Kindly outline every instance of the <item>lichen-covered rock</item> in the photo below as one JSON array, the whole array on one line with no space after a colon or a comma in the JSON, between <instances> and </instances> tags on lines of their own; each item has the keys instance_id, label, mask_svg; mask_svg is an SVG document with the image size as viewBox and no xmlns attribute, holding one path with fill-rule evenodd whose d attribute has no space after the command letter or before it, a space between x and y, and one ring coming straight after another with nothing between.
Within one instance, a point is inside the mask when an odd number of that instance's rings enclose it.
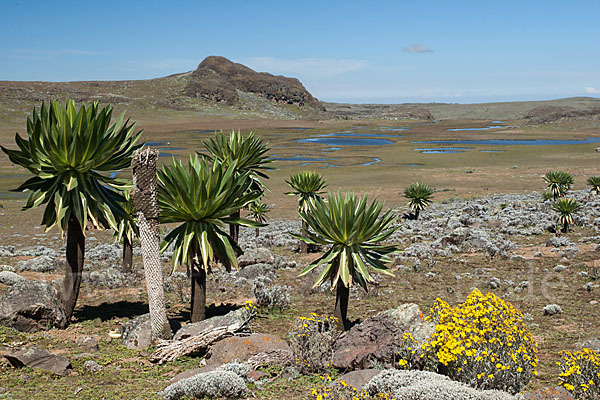
<instances>
[{"instance_id":1,"label":"lichen-covered rock","mask_svg":"<svg viewBox=\"0 0 600 400\"><path fill-rule=\"evenodd\" d=\"M144 314L137 317L121 326L121 338L125 346L129 349L143 349L149 347L152 343L150 314Z\"/></svg>"},{"instance_id":2,"label":"lichen-covered rock","mask_svg":"<svg viewBox=\"0 0 600 400\"><path fill-rule=\"evenodd\" d=\"M184 398L202 398L206 397L215 398L239 398L245 395L247 389L244 379L235 373L230 371L217 370L209 372L201 373L188 378L182 379L170 385L159 394L166 400L178 400Z\"/></svg>"},{"instance_id":3,"label":"lichen-covered rock","mask_svg":"<svg viewBox=\"0 0 600 400\"><path fill-rule=\"evenodd\" d=\"M239 270L236 275L239 277L242 277L251 280L255 279L259 277L266 276L274 278L275 276L274 268L271 264L261 263L253 263L255 264L248 265Z\"/></svg>"},{"instance_id":4,"label":"lichen-covered rock","mask_svg":"<svg viewBox=\"0 0 600 400\"><path fill-rule=\"evenodd\" d=\"M246 249L242 255L238 259L238 264L241 269L249 265L261 263L273 263L273 257L271 253L267 248L261 247L251 248Z\"/></svg>"},{"instance_id":5,"label":"lichen-covered rock","mask_svg":"<svg viewBox=\"0 0 600 400\"><path fill-rule=\"evenodd\" d=\"M95 287L106 287L112 289L120 287L126 284L128 280L128 278L121 270L114 267L109 267L109 268L97 270L89 272L85 272L83 275L83 280L85 284Z\"/></svg>"},{"instance_id":6,"label":"lichen-covered rock","mask_svg":"<svg viewBox=\"0 0 600 400\"><path fill-rule=\"evenodd\" d=\"M29 257L33 257L48 256L55 257L59 256L59 252L57 250L49 248L45 246L37 246L35 247L17 251L15 251L15 255Z\"/></svg>"},{"instance_id":7,"label":"lichen-covered rock","mask_svg":"<svg viewBox=\"0 0 600 400\"><path fill-rule=\"evenodd\" d=\"M390 393L391 397L406 400L523 400L522 394L514 396L505 392L494 390L485 390L481 391L473 388L462 383L450 380L448 377L431 372L410 370L385 370L371 379L363 388L371 395L374 396L378 393Z\"/></svg>"},{"instance_id":8,"label":"lichen-covered rock","mask_svg":"<svg viewBox=\"0 0 600 400\"><path fill-rule=\"evenodd\" d=\"M97 373L101 371L102 369L102 367L96 362L92 360L89 360L84 363L84 370L85 370L91 373Z\"/></svg>"},{"instance_id":9,"label":"lichen-covered rock","mask_svg":"<svg viewBox=\"0 0 600 400\"><path fill-rule=\"evenodd\" d=\"M48 255L41 255L41 256L28 260L22 260L17 263L17 269L20 271L45 272L49 272L57 270L57 264L54 258Z\"/></svg>"},{"instance_id":10,"label":"lichen-covered rock","mask_svg":"<svg viewBox=\"0 0 600 400\"><path fill-rule=\"evenodd\" d=\"M272 280L265 276L258 276L253 283L253 290L256 300L256 305L260 307L265 307L268 309L272 309L278 306L279 310L289 307L290 301L290 295L291 287L286 285L274 285ZM251 266L247 268L253 267Z\"/></svg>"},{"instance_id":11,"label":"lichen-covered rock","mask_svg":"<svg viewBox=\"0 0 600 400\"><path fill-rule=\"evenodd\" d=\"M14 246L0 246L0 257L11 257L15 256L15 250L16 250Z\"/></svg>"},{"instance_id":12,"label":"lichen-covered rock","mask_svg":"<svg viewBox=\"0 0 600 400\"><path fill-rule=\"evenodd\" d=\"M575 398L565 389L561 387L544 387L533 392L524 394L524 398L527 400L575 400Z\"/></svg>"},{"instance_id":13,"label":"lichen-covered rock","mask_svg":"<svg viewBox=\"0 0 600 400\"><path fill-rule=\"evenodd\" d=\"M20 331L29 332L34 332L49 329L53 327L64 327L67 323L58 292L51 286L44 282L34 281L22 281L13 285L0 299L0 324L11 327Z\"/></svg>"},{"instance_id":14,"label":"lichen-covered rock","mask_svg":"<svg viewBox=\"0 0 600 400\"><path fill-rule=\"evenodd\" d=\"M223 339L211 346L208 355L208 365L219 365L233 362L234 361L245 361L254 355L274 350L291 350L287 342L274 335L270 335L258 333L254 333L248 336L235 336Z\"/></svg>"},{"instance_id":15,"label":"lichen-covered rock","mask_svg":"<svg viewBox=\"0 0 600 400\"><path fill-rule=\"evenodd\" d=\"M86 250L86 262L111 261L121 260L122 255L122 251L121 247L114 244L102 244Z\"/></svg>"},{"instance_id":16,"label":"lichen-covered rock","mask_svg":"<svg viewBox=\"0 0 600 400\"><path fill-rule=\"evenodd\" d=\"M13 272L7 271L0 271L0 283L8 286L12 286L20 282L26 281L24 280L26 279L17 274Z\"/></svg>"},{"instance_id":17,"label":"lichen-covered rock","mask_svg":"<svg viewBox=\"0 0 600 400\"><path fill-rule=\"evenodd\" d=\"M99 347L99 345L98 341L95 337L91 336L84 336L77 338L75 342L78 347L83 350L93 352L98 351Z\"/></svg>"},{"instance_id":18,"label":"lichen-covered rock","mask_svg":"<svg viewBox=\"0 0 600 400\"><path fill-rule=\"evenodd\" d=\"M65 357L58 355L54 355L45 350L34 347L31 348L20 350L16 352L5 355L5 357L13 366L18 368L27 367L46 370L54 374L62 376L66 375L68 370L72 368L70 361Z\"/></svg>"},{"instance_id":19,"label":"lichen-covered rock","mask_svg":"<svg viewBox=\"0 0 600 400\"><path fill-rule=\"evenodd\" d=\"M422 313L416 304L404 304L394 309L391 309L366 320L360 324L356 325L342 335L335 343L334 347L333 364L336 368L345 369L368 368L372 367L374 361L380 364L391 367L396 361L402 338L404 332L410 332L414 339L419 342L429 338L434 331L434 324L425 321Z\"/></svg>"},{"instance_id":20,"label":"lichen-covered rock","mask_svg":"<svg viewBox=\"0 0 600 400\"><path fill-rule=\"evenodd\" d=\"M560 306L556 304L548 304L550 305L546 305L543 309L543 314L546 315L552 316L553 315L560 314L563 312Z\"/></svg>"},{"instance_id":21,"label":"lichen-covered rock","mask_svg":"<svg viewBox=\"0 0 600 400\"><path fill-rule=\"evenodd\" d=\"M331 383L332 386L336 385L341 384L342 381L347 385L357 389L361 391L364 386L369 382L376 376L383 371L380 369L359 369L361 370L352 371L345 374Z\"/></svg>"}]
</instances>

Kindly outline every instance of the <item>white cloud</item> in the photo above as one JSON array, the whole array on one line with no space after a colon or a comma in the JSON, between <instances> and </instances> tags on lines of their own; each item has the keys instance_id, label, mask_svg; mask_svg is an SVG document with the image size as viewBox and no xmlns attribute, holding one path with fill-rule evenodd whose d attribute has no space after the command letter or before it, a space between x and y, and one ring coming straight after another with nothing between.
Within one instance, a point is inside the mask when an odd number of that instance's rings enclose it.
<instances>
[{"instance_id":1,"label":"white cloud","mask_svg":"<svg viewBox=\"0 0 600 400\"><path fill-rule=\"evenodd\" d=\"M403 48L403 51L408 52L406 53L417 54L424 53L433 52L433 51L429 46L420 44L413 44Z\"/></svg>"},{"instance_id":2,"label":"white cloud","mask_svg":"<svg viewBox=\"0 0 600 400\"><path fill-rule=\"evenodd\" d=\"M585 88L585 93L590 94L600 94L600 90L596 89L592 87L589 87Z\"/></svg>"},{"instance_id":3,"label":"white cloud","mask_svg":"<svg viewBox=\"0 0 600 400\"><path fill-rule=\"evenodd\" d=\"M327 78L366 68L368 65L367 61L356 59L336 59L314 58L290 59L282 59L271 57L254 57L242 60L242 63L257 71L263 71L275 74L280 74L301 77L307 79L316 79Z\"/></svg>"}]
</instances>

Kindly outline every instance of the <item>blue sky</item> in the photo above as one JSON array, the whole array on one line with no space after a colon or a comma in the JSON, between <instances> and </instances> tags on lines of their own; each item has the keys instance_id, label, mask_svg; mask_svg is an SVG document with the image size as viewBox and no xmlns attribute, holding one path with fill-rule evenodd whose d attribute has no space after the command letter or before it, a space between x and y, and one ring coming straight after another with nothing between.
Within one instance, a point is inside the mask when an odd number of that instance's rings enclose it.
<instances>
[{"instance_id":1,"label":"blue sky","mask_svg":"<svg viewBox=\"0 0 600 400\"><path fill-rule=\"evenodd\" d=\"M600 95L600 1L511 1L338 1L177 1L80 1L46 1L2 0L0 7L3 22L0 26L0 80L40 80L45 81L146 79L192 70L208 55L221 55L257 70L297 77L318 98L325 101L391 103L436 101L458 103L521 100Z\"/></svg>"}]
</instances>

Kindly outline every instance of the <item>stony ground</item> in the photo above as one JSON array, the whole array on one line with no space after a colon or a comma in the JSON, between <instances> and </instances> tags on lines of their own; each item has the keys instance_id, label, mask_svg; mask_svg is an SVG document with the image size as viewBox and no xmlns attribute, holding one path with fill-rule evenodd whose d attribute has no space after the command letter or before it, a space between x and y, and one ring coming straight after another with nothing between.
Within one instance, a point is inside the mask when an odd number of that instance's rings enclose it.
<instances>
[{"instance_id":1,"label":"stony ground","mask_svg":"<svg viewBox=\"0 0 600 400\"><path fill-rule=\"evenodd\" d=\"M352 289L349 316L352 321L359 322L379 312L407 303L415 303L426 313L437 296L453 304L463 301L472 288L493 292L512 303L522 311L539 347L540 373L529 385L529 390L556 384L558 371L555 365L561 350L578 348L585 341L593 345L600 334L596 319L600 290L597 286L600 233L600 199L586 190L572 193L585 207L575 220L577 224L569 234L557 235L551 232L556 218L548 202L542 202L540 194L499 195L469 200L434 204L416 220L401 218L405 210L398 210L398 231L391 240L402 248L392 267L395 277L378 277L379 284L366 293L360 289ZM62 377L31 368L15 369L3 357L0 363L0 398L27 399L129 398L134 399L158 398L156 394L178 373L198 367L204 362L201 357L186 357L159 366L148 361L149 350L126 349L120 339L111 338L108 333L120 330L121 325L148 311L139 253L135 258L134 274L123 274L120 264L121 250L111 242L108 233L90 232L87 239L86 262L82 291L73 323L68 329L31 333L19 333L7 328L0 328L0 354L4 355L25 347L34 346L68 358L74 368ZM276 305L271 309L263 305L251 326L252 331L286 339L294 318L312 312L330 314L333 308L334 296L327 287L312 289L312 277L296 278L302 267L319 255L318 249L306 256L297 254L298 243L287 234L299 230L299 221L278 219L262 230L256 239L254 230L242 230L241 242L247 253L240 259L245 268L232 274L217 270L211 276L208 287L209 316L222 314L264 295L264 289L270 290ZM4 229L0 250L0 293L23 278L58 283L62 276L64 244L54 231L46 233L14 224ZM276 376L279 370L265 369L268 379L249 387L256 398L309 398L308 388L320 382L318 376ZM167 277L165 284L170 318L177 324L186 324L189 290L184 269ZM15 207L1 210L7 221L17 221L19 213ZM544 315L543 307L556 303L563 312L552 316ZM170 271L169 252L163 256L166 276ZM98 346L89 346L83 337L93 337Z\"/></svg>"}]
</instances>

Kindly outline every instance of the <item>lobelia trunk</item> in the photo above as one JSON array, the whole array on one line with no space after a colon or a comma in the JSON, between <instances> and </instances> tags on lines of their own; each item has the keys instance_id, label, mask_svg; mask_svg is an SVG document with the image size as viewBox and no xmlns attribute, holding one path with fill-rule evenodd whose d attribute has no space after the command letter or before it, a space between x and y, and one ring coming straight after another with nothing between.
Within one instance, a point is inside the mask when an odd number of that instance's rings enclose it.
<instances>
[{"instance_id":1,"label":"lobelia trunk","mask_svg":"<svg viewBox=\"0 0 600 400\"><path fill-rule=\"evenodd\" d=\"M349 298L349 290L340 279L337 284L336 291L336 299L334 315L338 321L338 326L341 331L346 331L348 328L347 314Z\"/></svg>"},{"instance_id":2,"label":"lobelia trunk","mask_svg":"<svg viewBox=\"0 0 600 400\"><path fill-rule=\"evenodd\" d=\"M71 218L68 223L67 234L66 257L66 269L63 284L62 302L66 318L64 323L65 327L69 324L77 302L82 278L85 249L85 237L79 221L75 218Z\"/></svg>"},{"instance_id":3,"label":"lobelia trunk","mask_svg":"<svg viewBox=\"0 0 600 400\"><path fill-rule=\"evenodd\" d=\"M158 339L170 339L172 334L166 314L162 273L162 264L159 251L159 210L157 198L156 162L158 158L158 150L145 149L136 151L132 159L133 179L134 190L132 196L138 219L144 270L147 288L151 326L151 336L154 341Z\"/></svg>"},{"instance_id":4,"label":"lobelia trunk","mask_svg":"<svg viewBox=\"0 0 600 400\"><path fill-rule=\"evenodd\" d=\"M302 241L300 241L300 253L305 254L309 253L308 252L308 245L306 242ZM308 225L303 219L302 224L302 236L306 236L308 232Z\"/></svg>"},{"instance_id":5,"label":"lobelia trunk","mask_svg":"<svg viewBox=\"0 0 600 400\"><path fill-rule=\"evenodd\" d=\"M234 224L230 224L230 235L234 242L238 244L239 232L239 225ZM230 215L230 217L235 218L240 218L241 214L239 210L234 213Z\"/></svg>"},{"instance_id":6,"label":"lobelia trunk","mask_svg":"<svg viewBox=\"0 0 600 400\"><path fill-rule=\"evenodd\" d=\"M123 251L122 268L124 273L131 273L132 271L132 267L133 249L132 244L127 237L123 237Z\"/></svg>"},{"instance_id":7,"label":"lobelia trunk","mask_svg":"<svg viewBox=\"0 0 600 400\"><path fill-rule=\"evenodd\" d=\"M201 321L205 319L206 301L206 270L196 261L197 259L192 263L191 282L191 300L190 311L191 315L190 318L192 323Z\"/></svg>"}]
</instances>

